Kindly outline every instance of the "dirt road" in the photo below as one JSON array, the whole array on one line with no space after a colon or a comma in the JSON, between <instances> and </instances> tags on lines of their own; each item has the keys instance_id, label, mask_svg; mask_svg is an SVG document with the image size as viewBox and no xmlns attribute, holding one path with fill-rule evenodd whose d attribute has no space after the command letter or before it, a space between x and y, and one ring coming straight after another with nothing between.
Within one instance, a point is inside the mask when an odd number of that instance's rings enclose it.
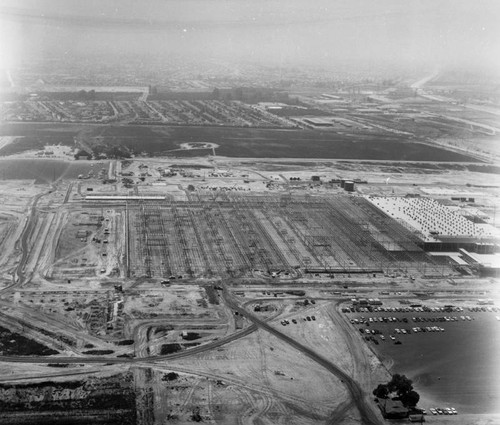
<instances>
[{"instance_id":1,"label":"dirt road","mask_svg":"<svg viewBox=\"0 0 500 425\"><path fill-rule=\"evenodd\" d=\"M258 318L240 306L235 298L225 285L223 293L223 297L227 305L241 314L260 328L272 334L293 347L314 361L322 366L342 381L350 392L353 401L359 411L363 425L382 425L383 423L378 417L377 413L367 401L360 384L329 360L318 354L312 349L302 344L279 331L272 326Z\"/></svg>"}]
</instances>

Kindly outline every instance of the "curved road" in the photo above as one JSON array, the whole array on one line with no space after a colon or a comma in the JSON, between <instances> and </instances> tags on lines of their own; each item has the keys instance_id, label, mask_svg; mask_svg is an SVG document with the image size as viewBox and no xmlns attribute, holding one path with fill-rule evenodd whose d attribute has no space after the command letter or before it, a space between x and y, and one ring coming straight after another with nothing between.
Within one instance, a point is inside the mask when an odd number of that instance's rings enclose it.
<instances>
[{"instance_id":1,"label":"curved road","mask_svg":"<svg viewBox=\"0 0 500 425\"><path fill-rule=\"evenodd\" d=\"M130 358L122 357L118 358L114 357L95 357L91 356L79 357L41 357L19 356L0 356L0 361L20 363L70 363L74 364L101 363L113 364L128 363L153 363L159 361L172 360L186 357L219 347L251 334L257 330L257 325L253 324L246 328L221 339L180 352L166 355L144 357Z\"/></svg>"}]
</instances>

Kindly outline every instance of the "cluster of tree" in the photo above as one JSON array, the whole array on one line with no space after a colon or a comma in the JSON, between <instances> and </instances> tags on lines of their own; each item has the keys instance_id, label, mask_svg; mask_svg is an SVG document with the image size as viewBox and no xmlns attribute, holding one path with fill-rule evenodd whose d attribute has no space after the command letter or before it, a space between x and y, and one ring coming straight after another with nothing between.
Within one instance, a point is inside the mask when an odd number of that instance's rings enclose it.
<instances>
[{"instance_id":1,"label":"cluster of tree","mask_svg":"<svg viewBox=\"0 0 500 425\"><path fill-rule=\"evenodd\" d=\"M420 398L419 394L413 389L412 380L408 379L405 375L394 374L391 380L386 384L379 384L373 391L373 393L377 398L386 399L390 397L396 400L400 400L406 407L415 407L417 404Z\"/></svg>"},{"instance_id":2,"label":"cluster of tree","mask_svg":"<svg viewBox=\"0 0 500 425\"><path fill-rule=\"evenodd\" d=\"M92 146L93 152L94 150L94 155L96 159L104 159L109 158L118 159L131 158L131 152L126 146L118 145L112 144L114 145L104 144L99 144Z\"/></svg>"},{"instance_id":3,"label":"cluster of tree","mask_svg":"<svg viewBox=\"0 0 500 425\"><path fill-rule=\"evenodd\" d=\"M92 158L92 154L89 153L83 150L79 149L74 156L75 159L78 159L79 157L83 157L85 156L89 158L89 159Z\"/></svg>"},{"instance_id":4,"label":"cluster of tree","mask_svg":"<svg viewBox=\"0 0 500 425\"><path fill-rule=\"evenodd\" d=\"M95 100L96 94L95 90L91 90L87 91L83 90L81 90L77 92L76 100Z\"/></svg>"},{"instance_id":5,"label":"cluster of tree","mask_svg":"<svg viewBox=\"0 0 500 425\"><path fill-rule=\"evenodd\" d=\"M162 377L162 381L173 381L178 379L179 377L180 376L176 373L174 372L170 372L168 373Z\"/></svg>"},{"instance_id":6,"label":"cluster of tree","mask_svg":"<svg viewBox=\"0 0 500 425\"><path fill-rule=\"evenodd\" d=\"M133 186L134 185L134 181L131 179L127 177L123 177L121 181L124 186L129 187Z\"/></svg>"}]
</instances>

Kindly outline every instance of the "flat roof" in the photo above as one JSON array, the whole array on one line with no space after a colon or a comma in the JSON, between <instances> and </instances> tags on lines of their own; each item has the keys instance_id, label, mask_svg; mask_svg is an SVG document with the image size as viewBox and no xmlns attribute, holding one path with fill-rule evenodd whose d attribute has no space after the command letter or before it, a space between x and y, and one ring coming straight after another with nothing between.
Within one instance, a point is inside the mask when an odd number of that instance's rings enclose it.
<instances>
[{"instance_id":1,"label":"flat roof","mask_svg":"<svg viewBox=\"0 0 500 425\"><path fill-rule=\"evenodd\" d=\"M469 220L452 208L443 205L432 198L426 197L411 198L398 196L371 196L364 197L378 208L396 220L403 223L417 234L426 242L440 242L463 243L493 241L500 238L500 231L489 224L475 223Z\"/></svg>"}]
</instances>

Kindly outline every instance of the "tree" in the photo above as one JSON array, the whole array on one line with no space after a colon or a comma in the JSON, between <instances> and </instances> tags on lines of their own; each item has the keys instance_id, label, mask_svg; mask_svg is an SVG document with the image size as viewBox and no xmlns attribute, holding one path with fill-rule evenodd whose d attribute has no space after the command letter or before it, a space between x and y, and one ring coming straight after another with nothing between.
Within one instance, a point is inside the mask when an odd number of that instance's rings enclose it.
<instances>
[{"instance_id":1,"label":"tree","mask_svg":"<svg viewBox=\"0 0 500 425\"><path fill-rule=\"evenodd\" d=\"M415 407L419 401L420 397L418 393L413 390L412 381L404 375L394 374L391 379L386 385L380 384L373 390L373 394L378 398L388 398L397 396L400 401L406 406L411 407Z\"/></svg>"},{"instance_id":2,"label":"tree","mask_svg":"<svg viewBox=\"0 0 500 425\"><path fill-rule=\"evenodd\" d=\"M408 393L413 390L412 381L404 375L394 374L391 380L387 385L390 392L396 392L399 397L402 397Z\"/></svg>"},{"instance_id":3,"label":"tree","mask_svg":"<svg viewBox=\"0 0 500 425\"><path fill-rule=\"evenodd\" d=\"M415 407L418 403L420 399L420 398L419 394L415 391L412 390L403 396L401 398L402 403L406 406Z\"/></svg>"},{"instance_id":4,"label":"tree","mask_svg":"<svg viewBox=\"0 0 500 425\"><path fill-rule=\"evenodd\" d=\"M75 155L74 156L75 159L77 159L81 156L85 156L89 158L92 156L92 155L87 152L83 150L79 149Z\"/></svg>"},{"instance_id":5,"label":"tree","mask_svg":"<svg viewBox=\"0 0 500 425\"><path fill-rule=\"evenodd\" d=\"M383 384L379 384L373 391L373 395L377 397L377 398L386 399L387 399L389 395L389 391L387 385Z\"/></svg>"},{"instance_id":6,"label":"tree","mask_svg":"<svg viewBox=\"0 0 500 425\"><path fill-rule=\"evenodd\" d=\"M179 378L179 375L176 373L174 372L170 372L168 373L162 377L162 380L165 381L171 381L175 380Z\"/></svg>"}]
</instances>

